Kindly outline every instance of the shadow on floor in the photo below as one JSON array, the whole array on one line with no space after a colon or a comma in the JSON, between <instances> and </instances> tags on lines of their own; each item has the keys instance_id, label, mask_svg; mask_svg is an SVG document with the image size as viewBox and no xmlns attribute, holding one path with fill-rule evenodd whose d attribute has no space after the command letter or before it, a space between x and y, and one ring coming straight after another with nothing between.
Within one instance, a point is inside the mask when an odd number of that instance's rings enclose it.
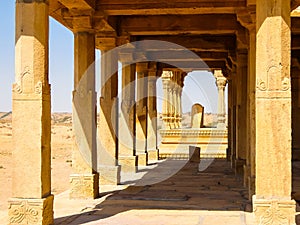
<instances>
[{"instance_id":1,"label":"shadow on floor","mask_svg":"<svg viewBox=\"0 0 300 225\"><path fill-rule=\"evenodd\" d=\"M252 212L251 203L247 198L247 190L243 186L240 180L235 177L234 173L230 167L230 163L223 159L214 159L204 171L198 172L199 163L185 162L183 167L166 179L157 183L151 184L147 184L152 180L161 180L159 176L164 176L174 161L168 159L165 164L159 164L152 171L145 174L142 178L142 182L135 181L137 185L130 186L124 190L111 192L103 202L95 207L92 211L80 214L55 219L55 224L80 224L103 219L111 217L120 213L132 210L143 210L147 209L162 210L188 210L239 211ZM78 222L80 216L80 223Z\"/></svg>"}]
</instances>

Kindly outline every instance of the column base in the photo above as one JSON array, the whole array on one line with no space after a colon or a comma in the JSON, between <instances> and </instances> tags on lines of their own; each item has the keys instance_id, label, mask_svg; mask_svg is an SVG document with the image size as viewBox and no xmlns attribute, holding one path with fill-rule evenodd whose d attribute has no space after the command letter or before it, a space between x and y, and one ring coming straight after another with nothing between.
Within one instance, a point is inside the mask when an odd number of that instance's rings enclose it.
<instances>
[{"instance_id":1,"label":"column base","mask_svg":"<svg viewBox=\"0 0 300 225\"><path fill-rule=\"evenodd\" d=\"M148 153L139 153L137 154L138 162L138 166L147 166L148 162Z\"/></svg>"},{"instance_id":2,"label":"column base","mask_svg":"<svg viewBox=\"0 0 300 225\"><path fill-rule=\"evenodd\" d=\"M148 155L148 162L152 162L152 163L157 161L159 157L159 153L157 149L152 149L154 150L149 150L147 151Z\"/></svg>"},{"instance_id":3,"label":"column base","mask_svg":"<svg viewBox=\"0 0 300 225\"><path fill-rule=\"evenodd\" d=\"M250 172L251 168L250 166L245 164L244 166L243 164L243 185L244 187L248 187L248 177L250 176Z\"/></svg>"},{"instance_id":4,"label":"column base","mask_svg":"<svg viewBox=\"0 0 300 225\"><path fill-rule=\"evenodd\" d=\"M244 168L245 163L246 165L246 160L242 159L235 159L234 161L234 165L235 175L243 176Z\"/></svg>"},{"instance_id":5,"label":"column base","mask_svg":"<svg viewBox=\"0 0 300 225\"><path fill-rule=\"evenodd\" d=\"M255 177L249 175L248 178L248 199L251 200L255 194Z\"/></svg>"},{"instance_id":6,"label":"column base","mask_svg":"<svg viewBox=\"0 0 300 225\"><path fill-rule=\"evenodd\" d=\"M136 173L137 171L137 156L119 156L118 160L118 164L121 166L121 171L124 172Z\"/></svg>"},{"instance_id":7,"label":"column base","mask_svg":"<svg viewBox=\"0 0 300 225\"><path fill-rule=\"evenodd\" d=\"M71 174L70 177L70 185L71 183L70 196L69 194L70 199L94 199L98 197L99 195L99 174Z\"/></svg>"},{"instance_id":8,"label":"column base","mask_svg":"<svg viewBox=\"0 0 300 225\"><path fill-rule=\"evenodd\" d=\"M189 161L192 162L196 163L200 163L200 147L193 146L189 146Z\"/></svg>"},{"instance_id":9,"label":"column base","mask_svg":"<svg viewBox=\"0 0 300 225\"><path fill-rule=\"evenodd\" d=\"M13 198L9 199L8 204L9 225L48 225L54 223L53 210L53 204L54 196L50 194L48 197L40 199L27 199Z\"/></svg>"},{"instance_id":10,"label":"column base","mask_svg":"<svg viewBox=\"0 0 300 225\"><path fill-rule=\"evenodd\" d=\"M99 179L100 189L102 185L118 185L120 182L120 171L121 167L119 166L110 166L102 165L104 166L99 166Z\"/></svg>"},{"instance_id":11,"label":"column base","mask_svg":"<svg viewBox=\"0 0 300 225\"><path fill-rule=\"evenodd\" d=\"M226 148L226 159L229 163L231 159L231 150L228 146L228 148Z\"/></svg>"},{"instance_id":12,"label":"column base","mask_svg":"<svg viewBox=\"0 0 300 225\"><path fill-rule=\"evenodd\" d=\"M231 169L235 170L235 165L236 155L231 155L230 158Z\"/></svg>"},{"instance_id":13,"label":"column base","mask_svg":"<svg viewBox=\"0 0 300 225\"><path fill-rule=\"evenodd\" d=\"M295 225L295 223L296 204L294 200L290 200L270 199L257 199L255 195L253 197L253 210L255 218L255 224L264 225L270 225L268 224L277 225Z\"/></svg>"}]
</instances>

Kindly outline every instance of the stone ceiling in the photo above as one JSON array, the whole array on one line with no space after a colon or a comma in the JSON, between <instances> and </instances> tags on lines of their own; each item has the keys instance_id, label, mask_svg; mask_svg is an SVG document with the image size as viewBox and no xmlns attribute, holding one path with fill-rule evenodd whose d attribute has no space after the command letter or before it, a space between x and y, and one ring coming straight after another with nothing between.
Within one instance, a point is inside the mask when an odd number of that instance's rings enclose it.
<instances>
[{"instance_id":1,"label":"stone ceiling","mask_svg":"<svg viewBox=\"0 0 300 225\"><path fill-rule=\"evenodd\" d=\"M146 40L160 40L167 41L181 45L193 51L201 57L211 69L227 69L231 70L236 61L236 51L246 51L249 45L248 40L249 31L255 30L255 6L256 0L174 0L170 1L150 0L49 0L50 8L50 15L66 27L74 32L82 31L95 32L96 36L96 46L98 49L105 50L133 41ZM296 10L292 15L292 42L293 56L297 57L300 56L300 13ZM152 49L151 46L146 46L145 54L157 57L168 62L172 62L174 53L166 49ZM182 56L182 66L188 68L191 60ZM299 0L292 0L291 5L293 10L300 4ZM182 52L176 51L176 58Z\"/></svg>"}]
</instances>

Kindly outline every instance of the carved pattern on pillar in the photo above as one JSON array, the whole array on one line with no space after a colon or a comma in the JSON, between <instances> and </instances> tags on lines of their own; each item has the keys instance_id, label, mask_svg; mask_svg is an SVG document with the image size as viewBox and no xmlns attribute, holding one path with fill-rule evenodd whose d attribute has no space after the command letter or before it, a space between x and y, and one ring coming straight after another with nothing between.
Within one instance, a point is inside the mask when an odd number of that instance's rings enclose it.
<instances>
[{"instance_id":1,"label":"carved pattern on pillar","mask_svg":"<svg viewBox=\"0 0 300 225\"><path fill-rule=\"evenodd\" d=\"M174 129L179 128L181 127L182 115L182 105L181 101L183 82L184 78L187 74L178 69L169 69L164 71L163 70L162 78L164 93L164 100L163 105L164 103L163 112L163 120L165 128L166 129Z\"/></svg>"},{"instance_id":2,"label":"carved pattern on pillar","mask_svg":"<svg viewBox=\"0 0 300 225\"><path fill-rule=\"evenodd\" d=\"M53 195L51 195L46 198L40 199L19 199L13 198L9 200L8 212L9 214L9 224L34 224L32 225L39 224L53 224Z\"/></svg>"},{"instance_id":3,"label":"carved pattern on pillar","mask_svg":"<svg viewBox=\"0 0 300 225\"><path fill-rule=\"evenodd\" d=\"M173 75L171 71L163 71L162 76L163 87L164 91L163 102L163 109L162 118L164 123L165 129L171 129L170 120L170 115L171 117L170 110L170 91L170 87L171 79L172 75Z\"/></svg>"},{"instance_id":4,"label":"carved pattern on pillar","mask_svg":"<svg viewBox=\"0 0 300 225\"><path fill-rule=\"evenodd\" d=\"M214 75L216 79L216 83L218 90L218 128L222 128L224 129L226 127L225 122L226 122L225 103L225 99L224 92L227 82L227 80L223 75L221 70L215 70L214 73Z\"/></svg>"},{"instance_id":5,"label":"carved pattern on pillar","mask_svg":"<svg viewBox=\"0 0 300 225\"><path fill-rule=\"evenodd\" d=\"M256 224L265 225L281 225L296 224L294 223L295 213L295 203L296 202L287 200L288 201L282 201L274 199L275 200L256 200L254 197L253 202L254 200L253 207L253 211L255 215Z\"/></svg>"},{"instance_id":6,"label":"carved pattern on pillar","mask_svg":"<svg viewBox=\"0 0 300 225\"><path fill-rule=\"evenodd\" d=\"M8 215L9 224L53 224L53 195L51 195L51 101L50 88L48 77L49 15L49 5L43 1L16 1L16 24L15 29L16 33L15 48L15 82L12 87L13 109L12 123L14 127L12 137L13 137L14 147L12 155L14 163L12 181L12 197L8 201Z\"/></svg>"},{"instance_id":7,"label":"carved pattern on pillar","mask_svg":"<svg viewBox=\"0 0 300 225\"><path fill-rule=\"evenodd\" d=\"M256 2L256 82L260 83L265 85L265 90L260 90L262 87L257 87L255 95L256 118L256 133L255 170L256 176L255 181L256 191L255 189L256 198L253 202L257 223L263 224L295 224L295 202L291 198L292 177L291 154L291 106L290 75L291 37L290 4L287 4L285 0L265 0Z\"/></svg>"}]
</instances>

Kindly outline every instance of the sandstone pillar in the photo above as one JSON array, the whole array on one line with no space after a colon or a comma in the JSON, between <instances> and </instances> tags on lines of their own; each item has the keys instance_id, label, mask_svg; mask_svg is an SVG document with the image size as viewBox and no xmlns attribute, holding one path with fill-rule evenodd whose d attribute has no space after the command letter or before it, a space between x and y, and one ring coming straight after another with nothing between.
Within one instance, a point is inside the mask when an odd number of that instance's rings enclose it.
<instances>
[{"instance_id":1,"label":"sandstone pillar","mask_svg":"<svg viewBox=\"0 0 300 225\"><path fill-rule=\"evenodd\" d=\"M135 78L136 64L127 65L125 61L122 66L123 66L122 71L122 91L121 114L119 125L119 165L121 166L121 170L127 172L136 172L137 168L137 159L135 149L136 141L135 137L136 121L135 98Z\"/></svg>"},{"instance_id":2,"label":"sandstone pillar","mask_svg":"<svg viewBox=\"0 0 300 225\"><path fill-rule=\"evenodd\" d=\"M136 154L138 158L138 165L142 166L146 166L148 161L147 148L147 117L148 111L147 106L148 96L147 98L148 92L148 63L137 63L136 66L137 78L136 87L137 85L136 116Z\"/></svg>"},{"instance_id":3,"label":"sandstone pillar","mask_svg":"<svg viewBox=\"0 0 300 225\"><path fill-rule=\"evenodd\" d=\"M71 187L70 194L70 198L96 198L99 193L99 180L97 170L97 160L96 137L96 117L95 113L96 109L95 78L95 38L93 33L83 32L79 32L74 34L74 80L73 103L73 112L72 116L73 121L74 143L72 157L73 155L72 163L73 173L70 177Z\"/></svg>"},{"instance_id":4,"label":"sandstone pillar","mask_svg":"<svg viewBox=\"0 0 300 225\"><path fill-rule=\"evenodd\" d=\"M117 185L120 181L120 166L118 166L118 123L118 62L118 56L115 52L110 50L114 43L111 43L110 47L101 49L101 86L100 109L98 128L98 135L99 139L98 148L98 170L100 174L100 178L99 180L101 189L101 185Z\"/></svg>"},{"instance_id":5,"label":"sandstone pillar","mask_svg":"<svg viewBox=\"0 0 300 225\"><path fill-rule=\"evenodd\" d=\"M236 151L235 166L235 170L236 174L242 175L244 171L244 165L246 164L247 146L247 125L246 121L247 115L247 64L248 57L247 54L247 50L238 50L237 55L237 80L236 84L237 86L236 93L237 97L236 102L237 100L236 111L236 128L237 126L236 133Z\"/></svg>"},{"instance_id":6,"label":"sandstone pillar","mask_svg":"<svg viewBox=\"0 0 300 225\"><path fill-rule=\"evenodd\" d=\"M157 136L157 106L156 95L157 97L156 90L156 84L158 76L157 75L158 72L156 67L156 63L149 63L148 78L148 85L147 90L148 88L147 105L147 137L147 145L148 161L153 161L151 162L158 160Z\"/></svg>"},{"instance_id":7,"label":"sandstone pillar","mask_svg":"<svg viewBox=\"0 0 300 225\"><path fill-rule=\"evenodd\" d=\"M170 71L163 71L162 75L163 91L163 106L162 119L163 121L164 129L171 129L170 122L170 91L169 93L170 88L170 86L169 88L171 82L172 72Z\"/></svg>"},{"instance_id":8,"label":"sandstone pillar","mask_svg":"<svg viewBox=\"0 0 300 225\"><path fill-rule=\"evenodd\" d=\"M12 190L12 198L8 201L9 224L53 224L53 195L51 195L51 113L50 86L48 82L48 32L49 28L48 1L16 1L16 20L15 63L15 82L13 86L13 116L12 120L13 130L13 138L14 148L12 154L13 159Z\"/></svg>"},{"instance_id":9,"label":"sandstone pillar","mask_svg":"<svg viewBox=\"0 0 300 225\"><path fill-rule=\"evenodd\" d=\"M226 125L225 123L226 119L225 102L225 97L224 93L227 82L227 80L223 75L221 70L215 70L214 73L214 75L216 79L216 83L218 91L218 123L217 128L220 129L226 129Z\"/></svg>"},{"instance_id":10,"label":"sandstone pillar","mask_svg":"<svg viewBox=\"0 0 300 225\"><path fill-rule=\"evenodd\" d=\"M228 85L228 146L226 154L227 161L229 161L231 160L232 150L232 120L231 122L232 118L232 81L230 75L227 79Z\"/></svg>"},{"instance_id":11,"label":"sandstone pillar","mask_svg":"<svg viewBox=\"0 0 300 225\"><path fill-rule=\"evenodd\" d=\"M176 109L177 107L177 128L181 128L182 114L181 99L181 95L182 91L181 87L179 83L177 83L176 98L177 98L176 105L177 103Z\"/></svg>"},{"instance_id":12,"label":"sandstone pillar","mask_svg":"<svg viewBox=\"0 0 300 225\"><path fill-rule=\"evenodd\" d=\"M256 224L295 224L295 202L291 200L291 104L290 69L291 34L290 29L290 5L284 0L272 1L274 0L257 0L256 17L256 30L257 34L256 47L256 121L256 194L253 198L253 206L256 220Z\"/></svg>"},{"instance_id":13,"label":"sandstone pillar","mask_svg":"<svg viewBox=\"0 0 300 225\"><path fill-rule=\"evenodd\" d=\"M178 82L180 75L181 72L176 70L174 71L173 72L174 76L173 85L173 97L174 113L174 128L178 128L179 126L179 116L178 93Z\"/></svg>"},{"instance_id":14,"label":"sandstone pillar","mask_svg":"<svg viewBox=\"0 0 300 225\"><path fill-rule=\"evenodd\" d=\"M230 91L231 101L231 129L231 145L230 143L231 149L231 167L234 168L235 168L236 150L236 131L237 125L236 114L236 110L237 98L236 100L237 87L236 85L237 81L236 68L233 68L233 69L230 74L231 83L229 93Z\"/></svg>"},{"instance_id":15,"label":"sandstone pillar","mask_svg":"<svg viewBox=\"0 0 300 225\"><path fill-rule=\"evenodd\" d=\"M168 87L169 106L169 114L170 128L173 129L175 128L175 96L175 90L174 77L174 73L175 72L171 71L172 75L172 77Z\"/></svg>"},{"instance_id":16,"label":"sandstone pillar","mask_svg":"<svg viewBox=\"0 0 300 225\"><path fill-rule=\"evenodd\" d=\"M293 160L299 161L300 159L300 139L298 138L300 134L300 125L299 127L300 121L300 65L298 59L294 58L292 60L291 74L292 80L291 84L292 88L292 150Z\"/></svg>"},{"instance_id":17,"label":"sandstone pillar","mask_svg":"<svg viewBox=\"0 0 300 225\"><path fill-rule=\"evenodd\" d=\"M249 28L249 38L248 61L248 72L249 74L247 78L247 82L248 102L249 102L247 114L247 118L248 140L247 139L248 144L246 162L244 169L244 184L249 186L248 187L249 198L250 200L255 192L255 162L256 130L255 109L256 105L255 102L256 80L256 31L255 26Z\"/></svg>"}]
</instances>

